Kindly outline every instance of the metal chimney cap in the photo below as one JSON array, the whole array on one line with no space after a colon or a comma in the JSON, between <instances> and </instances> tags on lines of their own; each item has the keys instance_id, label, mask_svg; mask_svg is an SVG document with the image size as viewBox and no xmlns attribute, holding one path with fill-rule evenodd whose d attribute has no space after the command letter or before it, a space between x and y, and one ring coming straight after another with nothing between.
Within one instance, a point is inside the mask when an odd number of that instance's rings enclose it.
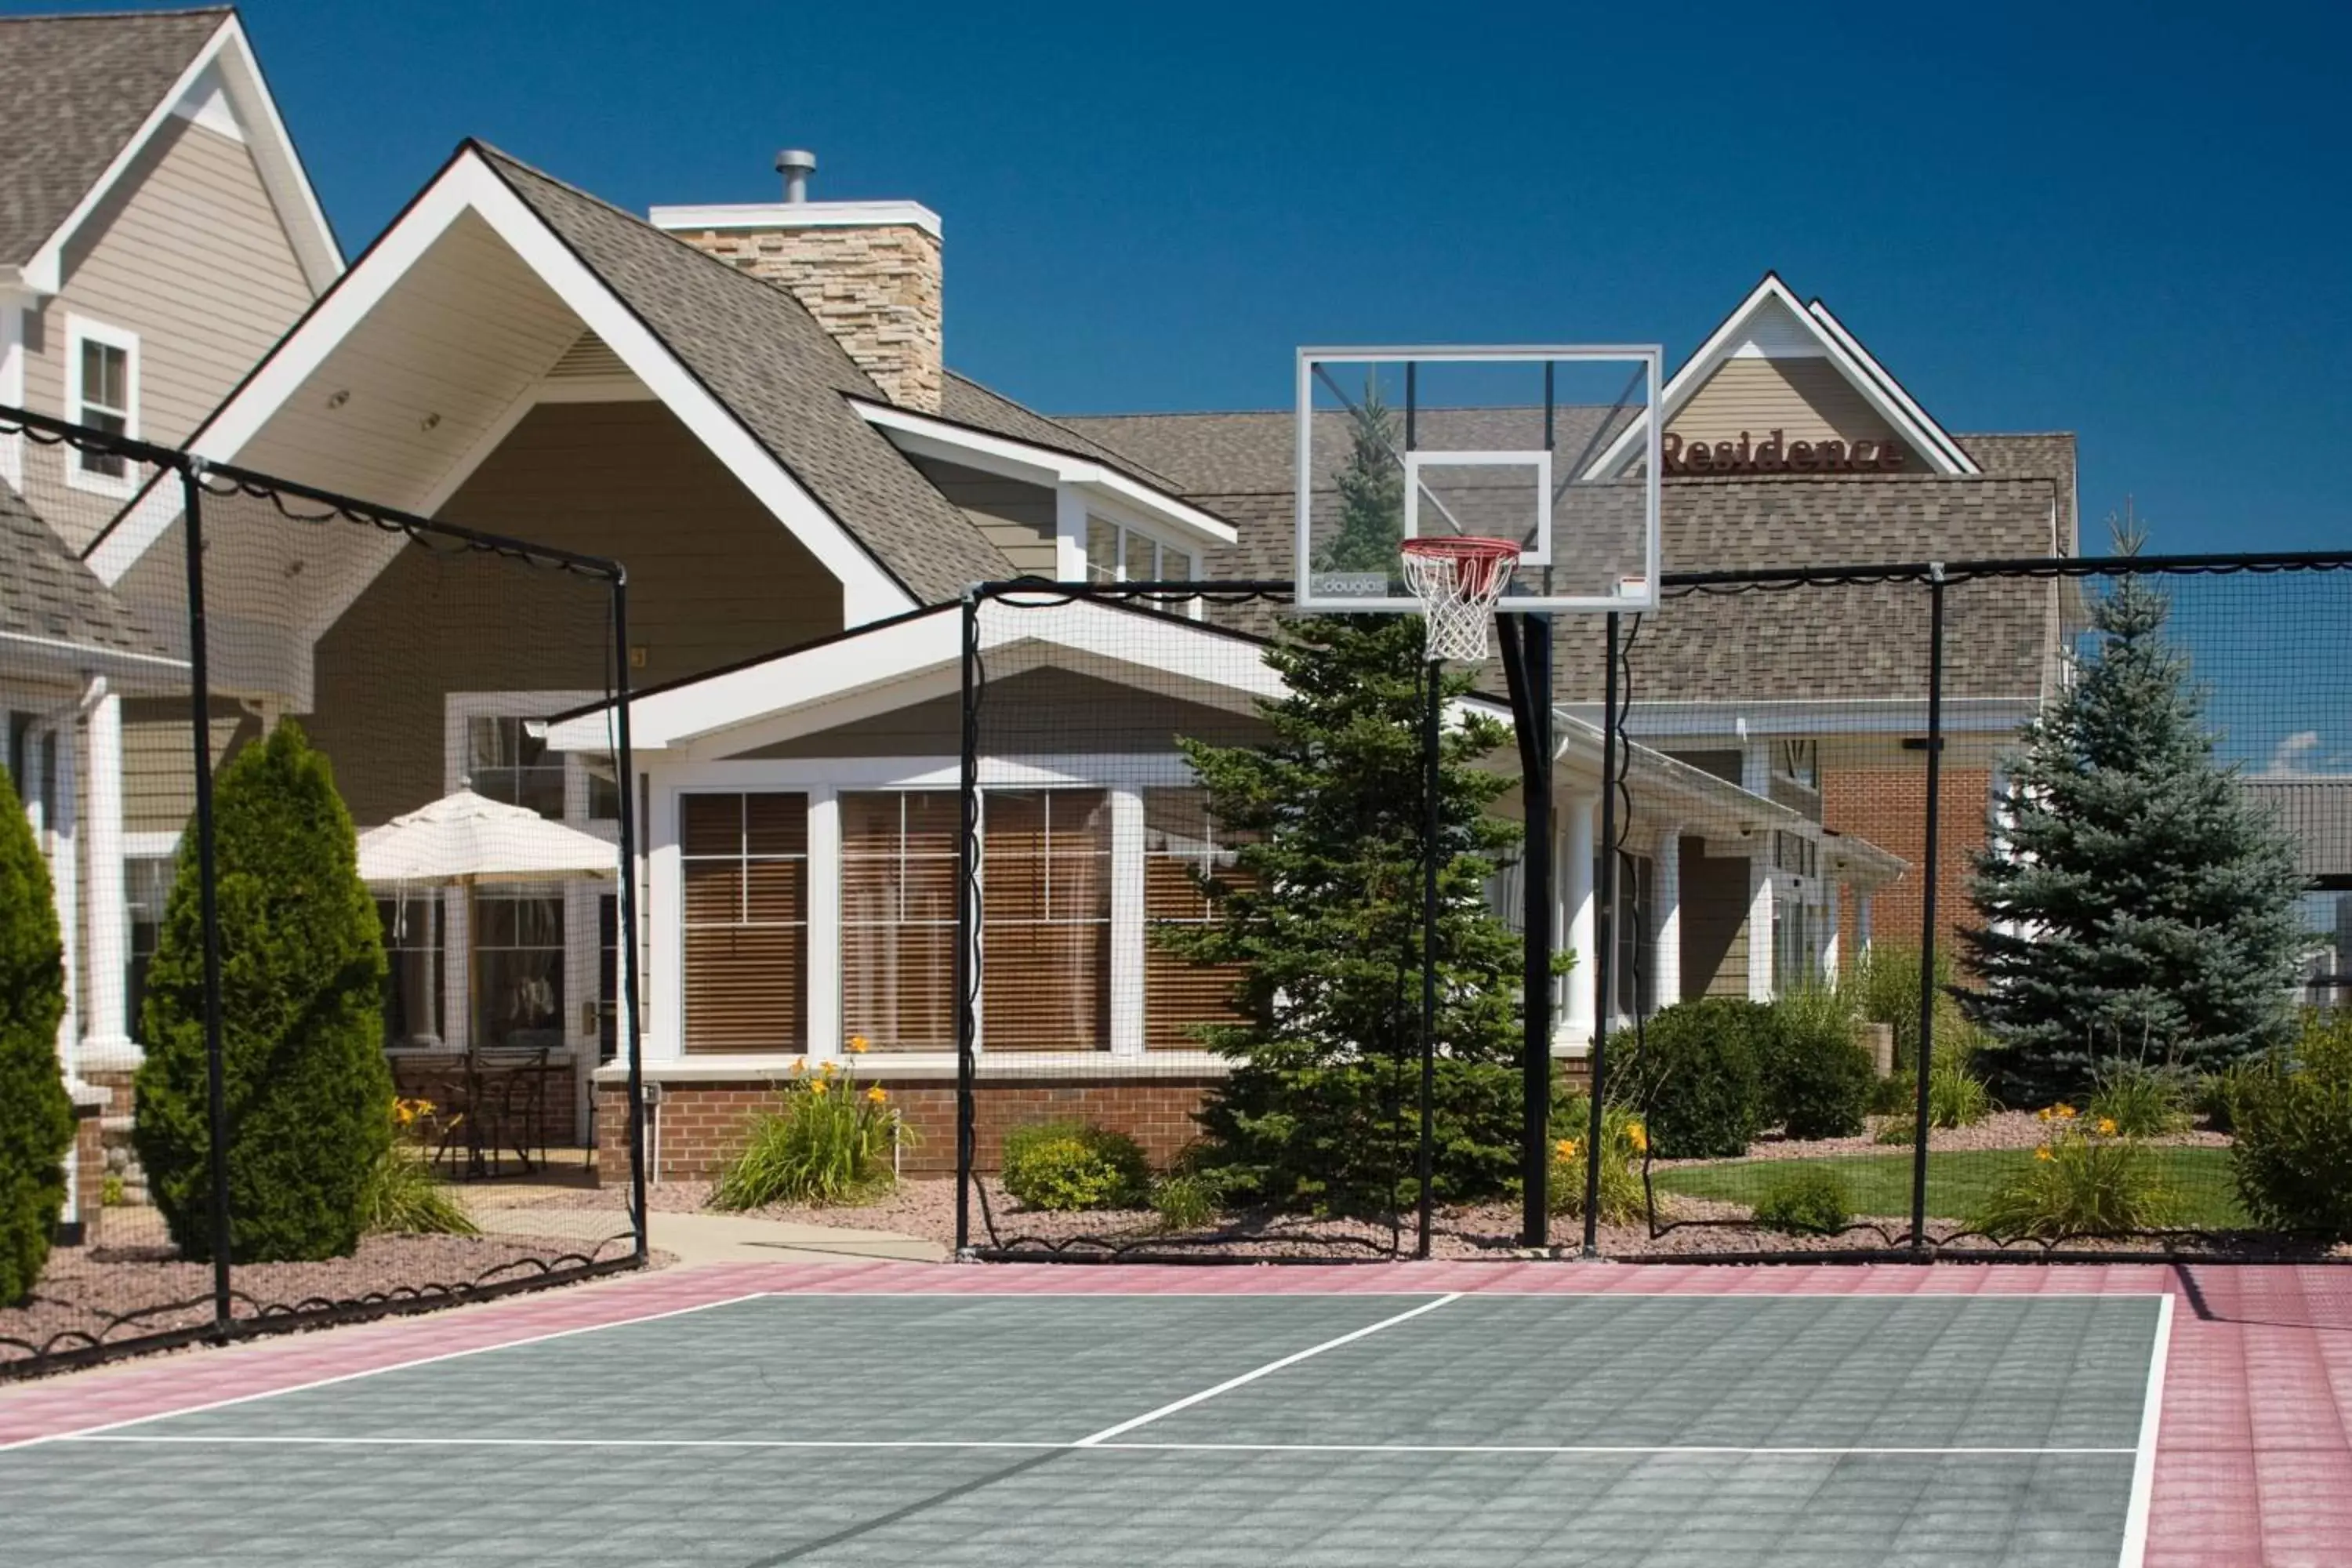
<instances>
[{"instance_id":1,"label":"metal chimney cap","mask_svg":"<svg viewBox=\"0 0 2352 1568\"><path fill-rule=\"evenodd\" d=\"M807 178L818 167L815 153L805 150L787 149L776 153L774 163L775 170L783 176L785 184L785 202L799 203L807 200Z\"/></svg>"}]
</instances>

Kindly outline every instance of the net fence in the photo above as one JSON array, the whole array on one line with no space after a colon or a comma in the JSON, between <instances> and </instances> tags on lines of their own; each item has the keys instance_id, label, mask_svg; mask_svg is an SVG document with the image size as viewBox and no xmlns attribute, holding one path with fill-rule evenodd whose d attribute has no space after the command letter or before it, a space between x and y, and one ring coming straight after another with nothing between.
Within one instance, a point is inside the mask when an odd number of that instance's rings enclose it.
<instances>
[{"instance_id":1,"label":"net fence","mask_svg":"<svg viewBox=\"0 0 2352 1568\"><path fill-rule=\"evenodd\" d=\"M7 774L29 831L6 911L20 1005L10 1026L11 1072L36 1078L10 1157L53 1162L65 1185L46 1255L0 1301L0 1375L18 1375L131 1349L476 1298L643 1261L628 1077L637 1050L622 868L635 835L621 716L626 695L623 577L611 563L396 513L289 481L1 409L16 473L0 495L8 552L0 610L0 686L8 717Z\"/></svg>"}]
</instances>

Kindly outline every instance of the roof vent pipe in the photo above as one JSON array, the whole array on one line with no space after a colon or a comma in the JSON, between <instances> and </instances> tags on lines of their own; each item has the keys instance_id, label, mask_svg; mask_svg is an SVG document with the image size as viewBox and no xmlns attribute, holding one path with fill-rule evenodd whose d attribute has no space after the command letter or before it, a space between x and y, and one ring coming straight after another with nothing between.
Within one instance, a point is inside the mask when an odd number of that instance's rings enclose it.
<instances>
[{"instance_id":1,"label":"roof vent pipe","mask_svg":"<svg viewBox=\"0 0 2352 1568\"><path fill-rule=\"evenodd\" d=\"M780 152L775 155L775 168L784 178L784 202L788 205L806 203L808 177L817 166L816 156L810 151L787 149Z\"/></svg>"}]
</instances>

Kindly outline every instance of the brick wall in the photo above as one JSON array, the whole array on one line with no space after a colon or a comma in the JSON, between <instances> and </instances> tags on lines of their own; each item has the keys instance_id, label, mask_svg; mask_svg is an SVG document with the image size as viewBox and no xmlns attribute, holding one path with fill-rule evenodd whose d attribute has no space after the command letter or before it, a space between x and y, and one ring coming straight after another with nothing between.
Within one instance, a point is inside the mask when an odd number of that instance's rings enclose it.
<instances>
[{"instance_id":1,"label":"brick wall","mask_svg":"<svg viewBox=\"0 0 2352 1568\"><path fill-rule=\"evenodd\" d=\"M78 1107L74 1145L70 1157L74 1160L78 1190L78 1216L81 1226L79 1239L83 1245L96 1245L100 1238L104 1211L101 1202L106 1166L100 1121L107 1105ZM109 1093L108 1105L114 1098Z\"/></svg>"},{"instance_id":2,"label":"brick wall","mask_svg":"<svg viewBox=\"0 0 2352 1568\"><path fill-rule=\"evenodd\" d=\"M1134 1136L1155 1164L1165 1164L1198 1134L1193 1118L1213 1077L1186 1076L1132 1081L1068 1079L982 1082L975 1094L978 1166L996 1170L1005 1132L1030 1122L1063 1119L1085 1121ZM761 1081L666 1083L657 1108L660 1180L709 1179L740 1150L749 1119L776 1103L773 1086ZM936 1079L890 1080L887 1089L920 1142L905 1154L903 1169L911 1175L951 1174L955 1167L955 1086L951 1077ZM605 1180L617 1180L625 1170L626 1098L624 1085L598 1085L598 1168Z\"/></svg>"},{"instance_id":3,"label":"brick wall","mask_svg":"<svg viewBox=\"0 0 2352 1568\"><path fill-rule=\"evenodd\" d=\"M1827 826L1864 838L1907 860L1913 868L1873 898L1874 940L1916 948L1920 939L1925 847L1926 760L1923 752L1914 766L1903 769L1830 769L1823 778L1823 816ZM1984 846L1991 775L1987 769L1945 767L1940 777L1937 944L1958 958L1957 929L1974 919L1967 890L1970 856ZM1853 901L1849 899L1841 905L1842 951L1852 953L1855 931Z\"/></svg>"}]
</instances>

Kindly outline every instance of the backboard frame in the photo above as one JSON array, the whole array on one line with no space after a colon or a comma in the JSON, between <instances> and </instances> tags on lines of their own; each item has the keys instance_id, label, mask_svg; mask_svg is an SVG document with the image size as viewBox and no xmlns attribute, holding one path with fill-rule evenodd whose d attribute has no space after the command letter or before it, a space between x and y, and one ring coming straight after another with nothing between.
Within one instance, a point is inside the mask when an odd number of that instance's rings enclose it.
<instances>
[{"instance_id":1,"label":"backboard frame","mask_svg":"<svg viewBox=\"0 0 2352 1568\"><path fill-rule=\"evenodd\" d=\"M1607 594L1510 595L1497 605L1497 613L1581 614L1650 611L1657 607L1662 567L1659 520L1662 499L1662 430L1658 414L1664 379L1662 345L1654 344L1304 346L1297 350L1295 426L1295 605L1304 612L1418 614L1418 602L1408 596L1318 593L1312 566L1313 533L1315 384L1318 367L1425 363L1559 363L1640 365L1644 389L1645 571L1638 591ZM1459 463L1465 458L1532 463L1537 453L1451 453L1433 448L1426 458L1432 464ZM1557 558L1562 541L1538 541L1528 558L1531 565ZM1544 519L1551 515L1550 453L1544 453ZM1417 495L1409 486L1407 518L1418 519Z\"/></svg>"}]
</instances>

